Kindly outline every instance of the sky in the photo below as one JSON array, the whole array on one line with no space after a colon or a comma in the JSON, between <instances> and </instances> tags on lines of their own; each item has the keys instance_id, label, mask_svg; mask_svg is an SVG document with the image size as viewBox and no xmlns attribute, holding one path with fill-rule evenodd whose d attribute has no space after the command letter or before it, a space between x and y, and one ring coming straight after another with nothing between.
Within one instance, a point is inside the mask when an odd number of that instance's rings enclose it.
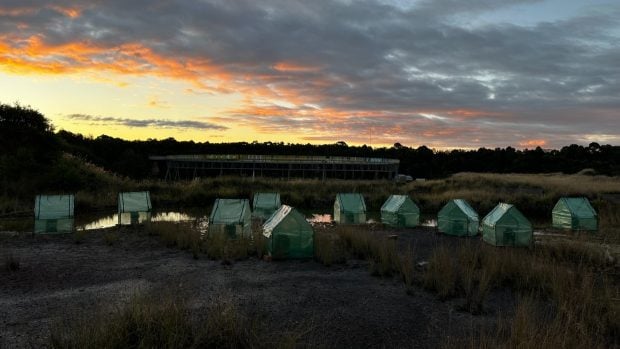
<instances>
[{"instance_id":1,"label":"sky","mask_svg":"<svg viewBox=\"0 0 620 349\"><path fill-rule=\"evenodd\" d=\"M109 0L103 1L61 0L57 1L1 0L0 5L0 103L29 105L44 114L56 128L95 137L102 134L129 139L169 138L209 142L268 141L291 143L333 143L339 141L358 145L389 146L397 142L412 147L423 145L438 149L491 147L552 148L593 142L620 145L620 0L414 0L336 0L332 1L254 0Z\"/></svg>"}]
</instances>

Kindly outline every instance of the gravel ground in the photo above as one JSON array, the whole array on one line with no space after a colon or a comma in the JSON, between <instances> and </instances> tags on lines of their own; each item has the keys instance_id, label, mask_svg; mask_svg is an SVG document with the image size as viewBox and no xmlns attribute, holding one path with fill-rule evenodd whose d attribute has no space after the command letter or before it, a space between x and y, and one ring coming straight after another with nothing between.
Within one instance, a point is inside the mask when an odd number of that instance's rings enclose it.
<instances>
[{"instance_id":1,"label":"gravel ground","mask_svg":"<svg viewBox=\"0 0 620 349\"><path fill-rule=\"evenodd\" d=\"M29 347L44 348L49 341L50 327L62 321L81 318L104 306L123 304L135 293L172 289L180 289L191 307L200 310L217 297L227 296L239 305L242 311L259 312L266 323L276 333L281 330L306 326L311 330L301 340L312 346L341 348L384 347L436 347L448 336L462 336L465 332L477 327L492 328L501 312L504 318L515 300L509 292L497 291L488 296L489 312L475 316L458 310L462 299L440 302L434 295L419 288L407 292L399 278L381 278L370 276L366 262L353 260L341 265L326 267L314 261L287 261L267 262L253 258L227 265L204 258L193 259L190 252L164 247L156 238L122 231L119 240L112 246L106 245L103 236L107 230L88 231L82 243L76 244L71 236L40 236L0 233L0 260L3 264L0 274L0 347L14 348ZM437 244L458 244L461 239L437 235L432 227L398 231L386 230L389 234L398 233L400 245L413 244L423 260ZM9 254L19 260L20 270L8 272L3 266Z\"/></svg>"}]
</instances>

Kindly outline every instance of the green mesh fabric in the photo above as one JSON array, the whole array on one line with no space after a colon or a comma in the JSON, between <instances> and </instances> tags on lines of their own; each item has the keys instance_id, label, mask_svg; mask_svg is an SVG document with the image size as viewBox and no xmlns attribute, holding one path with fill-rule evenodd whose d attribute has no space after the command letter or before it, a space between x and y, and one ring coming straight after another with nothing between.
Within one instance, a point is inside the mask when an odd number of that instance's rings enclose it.
<instances>
[{"instance_id":1,"label":"green mesh fabric","mask_svg":"<svg viewBox=\"0 0 620 349\"><path fill-rule=\"evenodd\" d=\"M55 233L68 233L73 231L74 225L74 195L38 195L35 199L35 205L34 212L35 216L34 229L34 233L38 234Z\"/></svg>"},{"instance_id":2,"label":"green mesh fabric","mask_svg":"<svg viewBox=\"0 0 620 349\"><path fill-rule=\"evenodd\" d=\"M598 228L598 219L597 214L586 197L564 197L559 200L554 207L552 213L552 224L554 228L574 230L583 230L596 231Z\"/></svg>"},{"instance_id":3,"label":"green mesh fabric","mask_svg":"<svg viewBox=\"0 0 620 349\"><path fill-rule=\"evenodd\" d=\"M236 238L240 237L251 238L251 211L248 199L221 199L217 198L215 202L209 220L208 236L215 234L223 234L229 238Z\"/></svg>"},{"instance_id":4,"label":"green mesh fabric","mask_svg":"<svg viewBox=\"0 0 620 349\"><path fill-rule=\"evenodd\" d=\"M517 208L512 205L504 203L500 203L482 220L482 230L483 240L488 243L493 245L500 246L527 247L531 246L533 239L533 233L531 223L527 219Z\"/></svg>"},{"instance_id":5,"label":"green mesh fabric","mask_svg":"<svg viewBox=\"0 0 620 349\"><path fill-rule=\"evenodd\" d=\"M391 195L381 207L381 220L384 224L395 227L414 227L419 225L419 221L420 211L417 205L406 195Z\"/></svg>"},{"instance_id":6,"label":"green mesh fabric","mask_svg":"<svg viewBox=\"0 0 620 349\"><path fill-rule=\"evenodd\" d=\"M143 191L141 192L125 192L119 193L118 202L118 213L133 212L150 212L152 208L151 204L150 193L147 191Z\"/></svg>"},{"instance_id":7,"label":"green mesh fabric","mask_svg":"<svg viewBox=\"0 0 620 349\"><path fill-rule=\"evenodd\" d=\"M252 215L259 218L263 219L267 219L281 206L280 195L279 193L256 193L253 198L253 210Z\"/></svg>"},{"instance_id":8,"label":"green mesh fabric","mask_svg":"<svg viewBox=\"0 0 620 349\"><path fill-rule=\"evenodd\" d=\"M360 224L366 222L366 207L364 199L362 195L358 193L338 193L334 203L334 219L337 223L344 224Z\"/></svg>"},{"instance_id":9,"label":"green mesh fabric","mask_svg":"<svg viewBox=\"0 0 620 349\"><path fill-rule=\"evenodd\" d=\"M303 215L293 208L283 204L263 225L263 235L267 242L266 244L268 253L274 258L282 259L289 258L312 258L314 254L314 232L312 227L307 221Z\"/></svg>"},{"instance_id":10,"label":"green mesh fabric","mask_svg":"<svg viewBox=\"0 0 620 349\"><path fill-rule=\"evenodd\" d=\"M473 208L469 205L467 201L460 199L455 199L450 201L439 211L437 225L439 231L448 235L461 236L474 236L478 234L479 224L479 219L478 215Z\"/></svg>"}]
</instances>

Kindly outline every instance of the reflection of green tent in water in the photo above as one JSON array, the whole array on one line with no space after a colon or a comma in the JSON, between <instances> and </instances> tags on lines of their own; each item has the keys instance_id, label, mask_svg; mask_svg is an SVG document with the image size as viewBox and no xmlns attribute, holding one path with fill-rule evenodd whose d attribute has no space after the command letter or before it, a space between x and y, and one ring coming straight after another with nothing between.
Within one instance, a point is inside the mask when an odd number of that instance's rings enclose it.
<instances>
[{"instance_id":1,"label":"reflection of green tent in water","mask_svg":"<svg viewBox=\"0 0 620 349\"><path fill-rule=\"evenodd\" d=\"M473 208L469 205L467 201L460 199L455 199L449 201L438 213L437 227L440 232L450 235L461 236L474 236L478 234L479 224L479 219L478 215Z\"/></svg>"},{"instance_id":2,"label":"reflection of green tent in water","mask_svg":"<svg viewBox=\"0 0 620 349\"><path fill-rule=\"evenodd\" d=\"M360 224L366 222L366 207L364 199L362 195L358 193L338 193L334 205L334 221L341 224Z\"/></svg>"},{"instance_id":3,"label":"reflection of green tent in water","mask_svg":"<svg viewBox=\"0 0 620 349\"><path fill-rule=\"evenodd\" d=\"M215 202L209 220L208 237L215 237L215 235L222 235L234 239L240 237L251 238L251 211L248 199L221 199L217 198Z\"/></svg>"},{"instance_id":4,"label":"reflection of green tent in water","mask_svg":"<svg viewBox=\"0 0 620 349\"><path fill-rule=\"evenodd\" d=\"M266 220L281 206L280 195L279 193L255 193L253 199L253 210L252 215Z\"/></svg>"},{"instance_id":5,"label":"reflection of green tent in water","mask_svg":"<svg viewBox=\"0 0 620 349\"><path fill-rule=\"evenodd\" d=\"M137 224L150 220L152 207L151 204L150 193L146 190L141 192L125 192L119 193L118 200L118 225Z\"/></svg>"},{"instance_id":6,"label":"reflection of green tent in water","mask_svg":"<svg viewBox=\"0 0 620 349\"><path fill-rule=\"evenodd\" d=\"M581 197L565 198L560 199L556 204L552 212L552 224L554 228L563 229L596 231L598 228L598 223L597 214L586 197Z\"/></svg>"},{"instance_id":7,"label":"reflection of green tent in water","mask_svg":"<svg viewBox=\"0 0 620 349\"><path fill-rule=\"evenodd\" d=\"M419 223L420 210L417 205L406 195L391 195L381 207L381 221L385 224L394 227L416 227Z\"/></svg>"},{"instance_id":8,"label":"reflection of green tent in water","mask_svg":"<svg viewBox=\"0 0 620 349\"><path fill-rule=\"evenodd\" d=\"M313 248L314 232L312 227L307 221L303 215L293 208L283 204L263 225L263 235L267 240L266 245L268 253L275 258L312 258L314 250Z\"/></svg>"},{"instance_id":9,"label":"reflection of green tent in water","mask_svg":"<svg viewBox=\"0 0 620 349\"><path fill-rule=\"evenodd\" d=\"M45 233L68 233L73 231L74 225L74 195L38 195L35 199L35 207L34 212L35 218L34 229L34 233L40 234Z\"/></svg>"},{"instance_id":10,"label":"reflection of green tent in water","mask_svg":"<svg viewBox=\"0 0 620 349\"><path fill-rule=\"evenodd\" d=\"M531 223L523 215L517 208L510 204L500 203L482 220L482 230L483 240L490 244L498 246L522 246L526 247L530 246L533 240L533 235Z\"/></svg>"}]
</instances>

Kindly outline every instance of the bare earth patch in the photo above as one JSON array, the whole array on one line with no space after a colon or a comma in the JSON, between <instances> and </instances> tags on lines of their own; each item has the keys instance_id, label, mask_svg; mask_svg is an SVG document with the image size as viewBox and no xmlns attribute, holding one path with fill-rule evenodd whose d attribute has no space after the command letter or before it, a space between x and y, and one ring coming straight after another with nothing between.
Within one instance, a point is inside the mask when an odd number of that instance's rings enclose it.
<instances>
[{"instance_id":1,"label":"bare earth patch","mask_svg":"<svg viewBox=\"0 0 620 349\"><path fill-rule=\"evenodd\" d=\"M462 300L439 301L436 296L417 287L409 291L398 277L381 278L370 276L367 262L356 260L328 267L313 261L289 261L265 262L254 257L227 265L201 257L195 260L190 252L166 247L155 238L128 231L120 232L118 241L110 246L105 240L106 230L89 232L78 245L71 236L54 236L34 237L27 235L1 237L0 257L10 254L20 259L20 270L0 274L0 347L44 347L49 345L50 328L61 321L81 319L98 310L122 306L135 294L171 290L180 293L195 314L222 296L233 300L242 312L258 314L273 332L304 328L303 335L298 344L327 347L434 347L445 341L446 337L460 337L473 328L482 327L492 329L499 315L505 316L513 311L513 297L510 292L496 291L489 298L489 312L476 316L458 310ZM430 249L442 240L429 227L399 232L401 241L417 245L419 251Z\"/></svg>"}]
</instances>

